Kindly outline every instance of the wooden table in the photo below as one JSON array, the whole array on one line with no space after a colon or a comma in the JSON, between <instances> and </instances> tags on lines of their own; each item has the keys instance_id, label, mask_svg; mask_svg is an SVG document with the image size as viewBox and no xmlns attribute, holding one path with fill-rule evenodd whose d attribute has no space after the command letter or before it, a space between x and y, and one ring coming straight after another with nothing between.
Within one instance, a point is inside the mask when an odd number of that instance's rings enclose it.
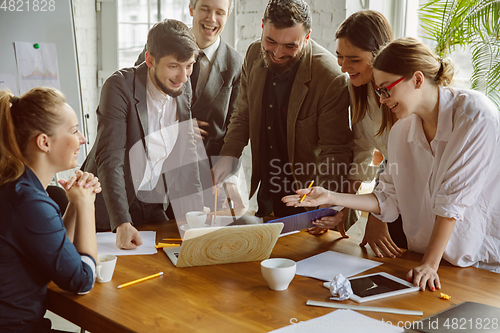
<instances>
[{"instance_id":1,"label":"wooden table","mask_svg":"<svg viewBox=\"0 0 500 333\"><path fill-rule=\"evenodd\" d=\"M175 268L163 251L159 250L157 254L146 256L119 256L112 282L106 283L97 283L89 294L82 296L63 291L51 282L48 293L48 306L50 310L93 333L107 332L264 332L324 315L334 310L326 308L306 306L306 300L329 301L329 291L322 286L323 282L315 279L296 276L286 291L273 291L268 288L260 272L260 262L186 268ZM361 313L379 320L390 321L395 325L416 321L464 301L473 301L500 307L500 275L476 268L457 268L443 262L439 271L443 292L452 296L450 301L439 299L439 292L417 292L364 303L373 306L420 310L424 311L424 317L368 312ZM331 231L319 238L303 232L279 238L271 257L284 257L298 261L328 250L332 250L377 261L384 264L361 274L384 271L404 279L407 271L418 264L422 255L406 251L400 259L376 258L371 250L359 247L359 240L341 239L339 233ZM157 243L166 237L178 237L177 224L170 222L142 226L139 230L157 230ZM164 276L118 290L117 285L161 271ZM357 304L349 300L342 303Z\"/></svg>"}]
</instances>

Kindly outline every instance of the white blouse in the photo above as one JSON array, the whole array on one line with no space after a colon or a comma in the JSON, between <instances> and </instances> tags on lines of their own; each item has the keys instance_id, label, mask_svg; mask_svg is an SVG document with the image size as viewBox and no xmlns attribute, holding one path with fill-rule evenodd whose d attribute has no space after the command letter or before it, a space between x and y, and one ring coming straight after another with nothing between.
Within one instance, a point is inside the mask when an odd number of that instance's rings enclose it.
<instances>
[{"instance_id":1,"label":"white blouse","mask_svg":"<svg viewBox=\"0 0 500 333\"><path fill-rule=\"evenodd\" d=\"M353 152L353 161L349 173L348 179L366 181L371 181L376 177L379 167L371 164L373 157L374 148L378 149L387 159L387 148L389 133L388 128L379 136L376 135L380 127L382 120L382 107L378 105L373 86L370 81L368 84L368 111L365 116L360 122L353 124L352 128L354 133ZM352 96L352 85L349 81L349 88L350 96Z\"/></svg>"},{"instance_id":2,"label":"white blouse","mask_svg":"<svg viewBox=\"0 0 500 333\"><path fill-rule=\"evenodd\" d=\"M439 216L456 219L456 223L443 257L449 262L458 266L474 266L500 272L500 127L499 112L490 100L484 95L474 91L444 88L440 88L439 112L436 136L429 145L423 130L421 118L413 114L404 119L399 120L392 128L389 138L389 161L387 169L381 176L379 185L374 192L378 199L381 210L380 219L387 222L395 220L400 213L403 221L403 229L408 241L409 250L424 253L429 242L436 217Z\"/></svg>"}]
</instances>

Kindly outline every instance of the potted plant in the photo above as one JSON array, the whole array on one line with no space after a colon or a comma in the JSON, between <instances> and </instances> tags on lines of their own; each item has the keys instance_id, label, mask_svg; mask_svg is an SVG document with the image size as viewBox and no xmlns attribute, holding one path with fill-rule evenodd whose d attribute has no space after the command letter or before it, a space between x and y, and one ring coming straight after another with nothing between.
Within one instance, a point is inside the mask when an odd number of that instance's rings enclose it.
<instances>
[{"instance_id":1,"label":"potted plant","mask_svg":"<svg viewBox=\"0 0 500 333\"><path fill-rule=\"evenodd\" d=\"M471 52L473 73L470 79L472 89L479 90L485 93L496 105L500 110L500 0L429 0L420 7L419 14L423 31L428 35L424 38L432 38L437 44L435 50L439 56L444 57L458 46L470 47Z\"/></svg>"}]
</instances>

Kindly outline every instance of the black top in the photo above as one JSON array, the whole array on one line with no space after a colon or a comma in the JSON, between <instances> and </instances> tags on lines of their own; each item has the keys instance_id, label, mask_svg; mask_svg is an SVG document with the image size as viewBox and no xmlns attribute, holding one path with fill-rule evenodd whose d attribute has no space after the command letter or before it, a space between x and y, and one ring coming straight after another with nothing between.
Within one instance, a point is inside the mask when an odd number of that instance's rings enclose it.
<instances>
[{"instance_id":1,"label":"black top","mask_svg":"<svg viewBox=\"0 0 500 333\"><path fill-rule=\"evenodd\" d=\"M263 97L262 137L261 146L261 166L262 174L261 183L257 198L259 210L256 214L258 216L269 216L273 211L275 216L280 217L296 214L304 210L292 207L288 207L281 202L281 198L286 195L292 194L297 189L294 183L294 179L292 173L292 168L289 162L287 146L287 118L290 95L292 87L298 67L299 62L286 73L277 74L269 70L266 79Z\"/></svg>"}]
</instances>

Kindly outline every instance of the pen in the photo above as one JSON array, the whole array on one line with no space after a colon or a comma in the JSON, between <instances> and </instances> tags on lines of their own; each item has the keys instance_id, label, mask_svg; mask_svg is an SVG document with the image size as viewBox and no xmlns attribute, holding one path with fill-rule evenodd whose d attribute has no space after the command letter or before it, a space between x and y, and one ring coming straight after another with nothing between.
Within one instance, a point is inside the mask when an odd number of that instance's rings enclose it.
<instances>
[{"instance_id":1,"label":"pen","mask_svg":"<svg viewBox=\"0 0 500 333\"><path fill-rule=\"evenodd\" d=\"M314 180L312 180L307 188L309 188L307 189L311 188L314 183ZM305 194L301 197L300 202L304 202L303 201L305 198L307 194Z\"/></svg>"},{"instance_id":2,"label":"pen","mask_svg":"<svg viewBox=\"0 0 500 333\"><path fill-rule=\"evenodd\" d=\"M145 277L135 280L132 281L124 284L119 285L117 288L123 288L137 283L151 279L163 275L163 272L161 272Z\"/></svg>"}]
</instances>

